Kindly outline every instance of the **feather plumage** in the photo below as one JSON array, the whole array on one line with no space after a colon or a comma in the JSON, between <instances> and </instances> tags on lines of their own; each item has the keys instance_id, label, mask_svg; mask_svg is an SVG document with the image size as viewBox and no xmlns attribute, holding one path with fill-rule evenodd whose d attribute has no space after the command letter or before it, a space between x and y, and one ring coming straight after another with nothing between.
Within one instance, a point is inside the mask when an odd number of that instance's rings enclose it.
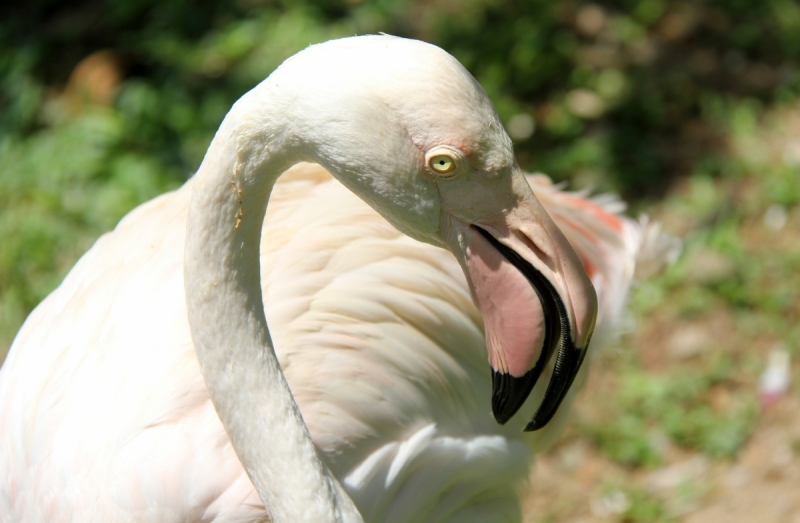
<instances>
[{"instance_id":1,"label":"feather plumage","mask_svg":"<svg viewBox=\"0 0 800 523\"><path fill-rule=\"evenodd\" d=\"M520 521L514 487L526 478L531 456L555 437L567 413L564 407L541 433L523 434L517 423L499 427L490 416L491 382L480 315L471 300L463 274L450 252L405 237L317 165L303 164L286 173L273 190L261 245L263 299L278 357L318 450L369 521ZM0 521L267 521L260 500L238 460L210 400L195 355L187 321L182 270L191 180L182 188L138 207L87 252L57 289L27 319L0 374L0 468ZM651 226L619 216L619 205L588 200L584 195L564 193L540 176L528 178L539 198L577 250L597 288L601 306L597 332L610 333L621 316L641 245ZM526 405L536 405L544 391L534 391Z\"/></svg>"}]
</instances>

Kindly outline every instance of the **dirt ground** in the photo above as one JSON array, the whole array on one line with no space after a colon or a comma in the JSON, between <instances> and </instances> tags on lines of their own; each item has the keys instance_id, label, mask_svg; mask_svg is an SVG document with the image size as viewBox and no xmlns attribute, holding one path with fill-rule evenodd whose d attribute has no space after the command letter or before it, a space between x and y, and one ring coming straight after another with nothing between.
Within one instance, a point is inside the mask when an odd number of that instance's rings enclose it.
<instances>
[{"instance_id":1,"label":"dirt ground","mask_svg":"<svg viewBox=\"0 0 800 523\"><path fill-rule=\"evenodd\" d=\"M728 185L716 184L717 191L734 195L733 206L742 210L729 228L743 254L737 270L727 266L733 262L707 246L714 242L689 240L684 250L686 283L672 289L656 310L639 317L637 329L623 337L617 348L602 354L594 364L588 383L577 399L571 423L555 447L538 457L530 479L530 494L523 499L526 523L580 523L618 521L676 521L688 523L800 523L800 401L797 356L789 367L794 369L788 390L770 405L759 392L759 381L776 346L796 355L795 333L798 328L800 257L800 207L790 208L778 231L770 224L769 205L752 179L745 178ZM735 362L731 377L724 385L711 387L703 398L712 408L744 398L754 406L754 418L745 442L732 455L720 457L669 441L663 442L662 460L656 465L626 465L613 460L592 438L586 423L602 426L610 405L618 396L623 351L633 351L633 367L646 376L672 376L708 368L713 358L721 355ZM749 265L783 259L772 269L760 270L750 292L774 297L786 291L789 300L770 314L768 306L735 307L711 297L702 306L687 310L686 297L721 271L729 278L744 278ZM678 216L670 226L687 232L703 218L686 219L682 225ZM677 190L677 199L689 198L690 187Z\"/></svg>"},{"instance_id":2,"label":"dirt ground","mask_svg":"<svg viewBox=\"0 0 800 523\"><path fill-rule=\"evenodd\" d=\"M755 430L734 461L715 461L701 454L672 449L664 466L650 470L633 470L616 464L597 451L587 439L567 436L561 443L537 460L531 478L531 494L526 500L524 507L527 522L553 523L558 522L583 523L633 520L624 516L632 502L623 490L615 490L612 485L631 485L652 495L667 507L668 514L653 518L691 523L753 523L800 523L800 461L796 458L800 450L800 398L792 394L783 398L761 415ZM604 378L602 369L596 373L580 401L579 411L591 408L588 398Z\"/></svg>"}]
</instances>

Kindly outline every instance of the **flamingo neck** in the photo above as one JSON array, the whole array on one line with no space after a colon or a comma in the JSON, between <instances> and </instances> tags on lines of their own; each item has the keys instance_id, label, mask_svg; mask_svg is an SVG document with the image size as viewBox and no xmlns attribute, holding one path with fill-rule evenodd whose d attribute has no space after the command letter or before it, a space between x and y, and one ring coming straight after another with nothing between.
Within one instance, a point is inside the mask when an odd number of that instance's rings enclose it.
<instances>
[{"instance_id":1,"label":"flamingo neck","mask_svg":"<svg viewBox=\"0 0 800 523\"><path fill-rule=\"evenodd\" d=\"M240 460L260 496L273 523L304 522L362 522L361 516L337 480L319 457L277 359L264 314L260 277L260 243L262 226L271 189L282 172L303 158L290 131L293 116L284 112L293 93L282 94L276 84L265 81L235 104L218 131L196 176L188 220L185 260L185 287L189 322L202 373L213 403Z\"/></svg>"}]
</instances>

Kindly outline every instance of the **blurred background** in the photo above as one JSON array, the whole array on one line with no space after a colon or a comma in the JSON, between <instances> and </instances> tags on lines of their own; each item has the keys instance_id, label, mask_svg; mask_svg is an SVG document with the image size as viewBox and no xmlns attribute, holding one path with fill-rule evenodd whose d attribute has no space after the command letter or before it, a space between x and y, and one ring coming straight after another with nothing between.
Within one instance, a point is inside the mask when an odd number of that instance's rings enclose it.
<instances>
[{"instance_id":1,"label":"blurred background","mask_svg":"<svg viewBox=\"0 0 800 523\"><path fill-rule=\"evenodd\" d=\"M527 521L800 521L800 399L791 372L800 347L800 6L795 0L620 0L591 3L575 0L343 0L291 1L247 0L191 2L187 0L32 0L4 2L0 9L0 362L25 317L60 281L81 254L134 206L184 182L196 169L213 134L230 105L289 56L312 43L355 34L383 32L426 40L452 52L485 86L514 142L522 168L546 173L576 189L620 193L629 204L629 214L648 213L685 242L681 258L664 273L640 283L632 292L630 324L618 343L601 354L564 438L539 460L524 495Z\"/></svg>"}]
</instances>

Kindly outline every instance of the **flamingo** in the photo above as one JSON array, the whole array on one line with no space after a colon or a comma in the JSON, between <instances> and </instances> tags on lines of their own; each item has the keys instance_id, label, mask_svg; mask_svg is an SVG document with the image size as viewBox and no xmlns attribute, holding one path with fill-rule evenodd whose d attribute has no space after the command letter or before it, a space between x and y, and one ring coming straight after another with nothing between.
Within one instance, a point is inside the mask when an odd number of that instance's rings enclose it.
<instances>
[{"instance_id":1,"label":"flamingo","mask_svg":"<svg viewBox=\"0 0 800 523\"><path fill-rule=\"evenodd\" d=\"M433 45L384 35L347 38L312 46L291 58L235 104L222 123L196 175L181 188L136 208L84 255L57 289L31 313L15 340L0 374L0 521L168 521L305 522L518 521L522 518L515 489L527 476L532 454L551 442L566 419L573 381L582 382L586 371L581 364L597 321L595 340L607 338L622 311L637 259L653 227L618 216L617 201L599 202L559 190L545 176L525 176L515 162L511 145L485 92L454 58ZM531 191L531 186L565 231L561 233Z\"/></svg>"}]
</instances>

